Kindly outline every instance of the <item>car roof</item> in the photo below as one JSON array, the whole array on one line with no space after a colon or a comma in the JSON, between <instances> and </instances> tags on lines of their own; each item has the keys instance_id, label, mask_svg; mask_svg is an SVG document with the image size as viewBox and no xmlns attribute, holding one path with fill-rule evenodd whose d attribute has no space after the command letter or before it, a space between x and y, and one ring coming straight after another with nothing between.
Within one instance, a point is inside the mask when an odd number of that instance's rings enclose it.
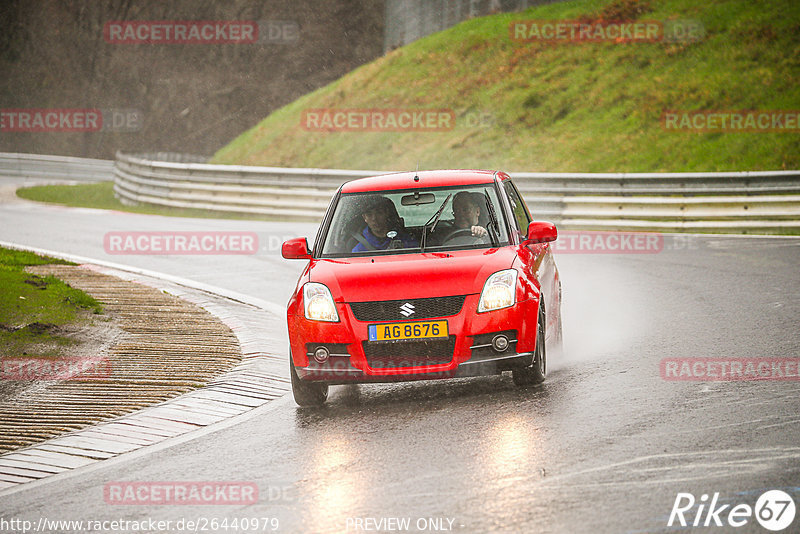
<instances>
[{"instance_id":1,"label":"car roof","mask_svg":"<svg viewBox=\"0 0 800 534\"><path fill-rule=\"evenodd\" d=\"M345 183L342 187L342 193L352 193L406 189L417 187L427 188L432 187L441 187L463 185L489 184L494 182L495 171L485 170L435 170L436 171L401 172L358 179ZM497 176L501 179L509 179L507 174L499 172Z\"/></svg>"}]
</instances>

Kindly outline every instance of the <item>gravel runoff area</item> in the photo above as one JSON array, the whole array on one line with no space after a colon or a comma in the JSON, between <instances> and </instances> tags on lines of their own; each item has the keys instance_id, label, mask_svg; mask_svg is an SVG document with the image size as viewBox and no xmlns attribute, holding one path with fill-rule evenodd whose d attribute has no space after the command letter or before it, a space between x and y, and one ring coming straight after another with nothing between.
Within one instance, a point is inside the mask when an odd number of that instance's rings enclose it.
<instances>
[{"instance_id":1,"label":"gravel runoff area","mask_svg":"<svg viewBox=\"0 0 800 534\"><path fill-rule=\"evenodd\" d=\"M18 363L4 366L3 380L18 380L17 392L0 399L0 453L15 450L159 403L203 386L241 361L242 354L238 339L228 326L199 306L148 286L100 273L80 266L44 265L27 269L41 276L51 274L98 299L114 324L113 343L96 342L97 354L87 355L87 346L77 348L82 356L68 359L72 366L45 360L26 359L26 355L11 355ZM97 339L108 336L109 327L105 323L94 326ZM26 365L23 371L15 371L19 365Z\"/></svg>"},{"instance_id":2,"label":"gravel runoff area","mask_svg":"<svg viewBox=\"0 0 800 534\"><path fill-rule=\"evenodd\" d=\"M167 334L172 340L175 333L180 331L174 323L175 313L166 310L183 301L190 304L189 313L206 311L220 322L222 333L227 326L237 340L241 361L202 387L148 407L105 421L0 455L0 496L13 492L29 483L40 481L79 468L88 468L97 463L151 446L181 442L247 418L257 408L262 408L289 392L289 376L283 340L275 327L283 318L255 303L248 303L235 296L218 293L188 281L184 283L89 264L80 266L79 276L89 276L87 272L110 275L111 282L119 287L141 290L150 289L167 299L165 305L155 307L167 321L152 320L148 327L129 334L129 345L118 353L137 357L141 352L140 346L154 348L156 353L165 353L158 347ZM125 291L104 298L101 294L95 297L104 302L106 313L112 313L115 308L125 310L122 316L133 312L136 307L124 306ZM132 351L137 334L143 336L160 325L154 323L168 324L172 332L153 336L159 341L154 345L143 342ZM186 348L202 354L208 346L185 336ZM142 382L146 382L149 371L143 368ZM192 375L188 382L198 382L198 375ZM186 326L196 333L197 329L192 322ZM80 288L90 293L94 291L88 285ZM126 360L133 369L138 365L133 361ZM181 348L172 343L173 347L179 355ZM83 405L76 408L76 413L87 408ZM184 324L191 315L181 317ZM204 321L210 318L200 314Z\"/></svg>"}]
</instances>

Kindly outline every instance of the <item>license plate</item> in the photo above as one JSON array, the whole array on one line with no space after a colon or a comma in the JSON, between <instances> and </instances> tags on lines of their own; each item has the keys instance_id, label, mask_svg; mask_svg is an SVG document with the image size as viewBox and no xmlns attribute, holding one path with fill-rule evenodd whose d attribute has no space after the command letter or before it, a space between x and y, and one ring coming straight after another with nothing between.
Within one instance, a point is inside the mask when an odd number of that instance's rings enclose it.
<instances>
[{"instance_id":1,"label":"license plate","mask_svg":"<svg viewBox=\"0 0 800 534\"><path fill-rule=\"evenodd\" d=\"M444 320L440 321L412 322L369 325L368 329L369 341L388 341L414 339L441 338L445 338L449 336L447 321Z\"/></svg>"}]
</instances>

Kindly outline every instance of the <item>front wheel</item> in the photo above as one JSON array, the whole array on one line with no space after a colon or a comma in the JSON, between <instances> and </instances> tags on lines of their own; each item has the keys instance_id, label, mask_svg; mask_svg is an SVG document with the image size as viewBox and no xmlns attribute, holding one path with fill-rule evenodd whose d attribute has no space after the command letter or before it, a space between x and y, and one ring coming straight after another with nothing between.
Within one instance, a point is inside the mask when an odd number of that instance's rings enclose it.
<instances>
[{"instance_id":1,"label":"front wheel","mask_svg":"<svg viewBox=\"0 0 800 534\"><path fill-rule=\"evenodd\" d=\"M540 311L538 317L538 321L536 341L534 352L534 358L531 366L518 368L513 370L513 379L515 384L519 386L538 384L545 380L546 372L545 324L544 303L540 302Z\"/></svg>"},{"instance_id":2,"label":"front wheel","mask_svg":"<svg viewBox=\"0 0 800 534\"><path fill-rule=\"evenodd\" d=\"M291 356L290 355L289 360L292 390L294 399L297 404L302 407L317 407L323 405L327 399L329 384L304 381L299 378L296 372Z\"/></svg>"}]
</instances>

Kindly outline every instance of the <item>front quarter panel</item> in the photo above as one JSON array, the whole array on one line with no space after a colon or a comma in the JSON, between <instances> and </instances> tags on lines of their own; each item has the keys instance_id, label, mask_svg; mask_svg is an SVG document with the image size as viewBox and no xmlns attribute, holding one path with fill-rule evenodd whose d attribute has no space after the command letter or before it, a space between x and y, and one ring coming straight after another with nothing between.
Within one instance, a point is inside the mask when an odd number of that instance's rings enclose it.
<instances>
[{"instance_id":1,"label":"front quarter panel","mask_svg":"<svg viewBox=\"0 0 800 534\"><path fill-rule=\"evenodd\" d=\"M299 278L294 291L290 298L287 307L287 314L291 316L292 315L304 314L302 307L302 288L305 283L309 281L309 275L312 264L316 260L311 260L306 266Z\"/></svg>"},{"instance_id":2,"label":"front quarter panel","mask_svg":"<svg viewBox=\"0 0 800 534\"><path fill-rule=\"evenodd\" d=\"M548 334L555 332L558 326L560 311L560 298L558 273L551 247L549 243L539 243L520 247L518 256L520 263L520 270L524 271L531 280L536 284L538 293L544 298L545 306L546 325Z\"/></svg>"}]
</instances>

